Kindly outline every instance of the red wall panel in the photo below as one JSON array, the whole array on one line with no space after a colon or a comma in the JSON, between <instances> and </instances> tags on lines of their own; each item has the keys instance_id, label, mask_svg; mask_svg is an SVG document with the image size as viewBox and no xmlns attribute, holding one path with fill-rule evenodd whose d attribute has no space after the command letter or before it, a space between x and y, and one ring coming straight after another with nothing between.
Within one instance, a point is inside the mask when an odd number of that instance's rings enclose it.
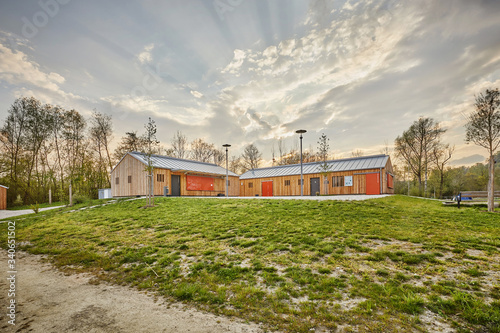
<instances>
[{"instance_id":1,"label":"red wall panel","mask_svg":"<svg viewBox=\"0 0 500 333\"><path fill-rule=\"evenodd\" d=\"M187 190L200 191L214 191L214 178L188 175L186 177L186 183L187 181L186 188Z\"/></svg>"}]
</instances>

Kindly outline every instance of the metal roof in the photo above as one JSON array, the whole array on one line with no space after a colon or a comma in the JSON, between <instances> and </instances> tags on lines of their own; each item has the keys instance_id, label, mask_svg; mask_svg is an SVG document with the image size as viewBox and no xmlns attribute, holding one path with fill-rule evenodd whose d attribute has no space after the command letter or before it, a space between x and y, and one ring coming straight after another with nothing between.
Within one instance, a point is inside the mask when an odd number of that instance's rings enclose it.
<instances>
[{"instance_id":1,"label":"metal roof","mask_svg":"<svg viewBox=\"0 0 500 333\"><path fill-rule=\"evenodd\" d=\"M352 158L326 161L330 168L330 172L335 172L384 168L389 158L389 155L377 155ZM288 165L256 169L250 170L240 176L240 179L248 179L274 177L296 175L300 175L300 164L294 164L292 165ZM303 163L303 174L308 174L321 173L320 165L324 162L312 162L310 163Z\"/></svg>"},{"instance_id":2,"label":"metal roof","mask_svg":"<svg viewBox=\"0 0 500 333\"><path fill-rule=\"evenodd\" d=\"M165 169L169 169L175 172L177 171L184 172L193 172L207 174L226 175L226 169L215 164L201 162L189 160L175 158L166 156L156 155L152 155L151 159L153 167ZM128 154L139 160L141 162L146 165L148 164L147 155L139 152L130 152ZM233 172L229 171L228 173L230 176L234 176L238 177L238 175Z\"/></svg>"}]
</instances>

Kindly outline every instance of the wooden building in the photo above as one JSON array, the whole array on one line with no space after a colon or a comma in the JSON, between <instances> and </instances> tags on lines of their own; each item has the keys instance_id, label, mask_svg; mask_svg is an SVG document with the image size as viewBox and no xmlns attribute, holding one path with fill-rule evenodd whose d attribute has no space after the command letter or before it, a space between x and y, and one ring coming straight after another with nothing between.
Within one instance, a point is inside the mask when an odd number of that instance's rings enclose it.
<instances>
[{"instance_id":1,"label":"wooden building","mask_svg":"<svg viewBox=\"0 0 500 333\"><path fill-rule=\"evenodd\" d=\"M163 196L167 187L169 196L210 196L225 195L225 191L226 169L214 164L200 162L157 155L153 155L151 159L154 168L153 175L154 196ZM113 197L123 197L143 195L147 195L148 191L147 189L148 185L146 168L148 164L148 157L144 154L136 152L131 152L126 154L111 172L111 192ZM229 170L229 196L239 196L239 176Z\"/></svg>"},{"instance_id":2,"label":"wooden building","mask_svg":"<svg viewBox=\"0 0 500 333\"><path fill-rule=\"evenodd\" d=\"M389 155L376 155L327 161L329 169L326 183L320 167L323 162L303 163L304 195L328 194L333 195L366 194L372 195L379 194L394 194L394 177L392 165ZM301 194L300 177L300 164L295 164L250 170L240 176L240 196L296 196Z\"/></svg>"},{"instance_id":3,"label":"wooden building","mask_svg":"<svg viewBox=\"0 0 500 333\"><path fill-rule=\"evenodd\" d=\"M0 210L6 210L7 208L7 190L9 188L3 185L0 185Z\"/></svg>"}]
</instances>

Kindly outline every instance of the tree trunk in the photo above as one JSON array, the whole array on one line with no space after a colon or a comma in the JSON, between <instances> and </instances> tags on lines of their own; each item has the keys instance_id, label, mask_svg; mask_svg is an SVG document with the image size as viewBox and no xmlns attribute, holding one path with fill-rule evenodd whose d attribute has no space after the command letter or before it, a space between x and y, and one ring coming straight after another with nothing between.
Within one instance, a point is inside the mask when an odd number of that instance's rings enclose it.
<instances>
[{"instance_id":1,"label":"tree trunk","mask_svg":"<svg viewBox=\"0 0 500 333\"><path fill-rule=\"evenodd\" d=\"M489 172L488 193L488 211L490 212L494 212L494 173L495 163L493 154L491 150L490 149L489 168Z\"/></svg>"}]
</instances>

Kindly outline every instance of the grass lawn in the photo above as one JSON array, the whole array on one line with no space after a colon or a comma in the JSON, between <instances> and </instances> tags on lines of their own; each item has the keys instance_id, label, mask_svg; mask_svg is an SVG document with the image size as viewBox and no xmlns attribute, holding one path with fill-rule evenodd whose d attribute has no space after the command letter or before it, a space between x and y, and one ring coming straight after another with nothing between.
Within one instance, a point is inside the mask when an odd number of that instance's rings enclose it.
<instances>
[{"instance_id":1,"label":"grass lawn","mask_svg":"<svg viewBox=\"0 0 500 333\"><path fill-rule=\"evenodd\" d=\"M451 327L460 332L500 332L500 214L486 212L486 207L444 207L440 202L396 196L361 202L272 200L238 200L171 198L156 198L157 207L144 209L145 200L128 201L66 214L50 211L17 222L16 229L18 248L36 254L48 254L51 261L63 270L93 272L96 284L101 280L130 285L219 314L234 316L263 323L267 328L295 332L308 332L311 328L362 332L433 331L439 327ZM0 225L1 245L6 248L6 222Z\"/></svg>"}]
</instances>

